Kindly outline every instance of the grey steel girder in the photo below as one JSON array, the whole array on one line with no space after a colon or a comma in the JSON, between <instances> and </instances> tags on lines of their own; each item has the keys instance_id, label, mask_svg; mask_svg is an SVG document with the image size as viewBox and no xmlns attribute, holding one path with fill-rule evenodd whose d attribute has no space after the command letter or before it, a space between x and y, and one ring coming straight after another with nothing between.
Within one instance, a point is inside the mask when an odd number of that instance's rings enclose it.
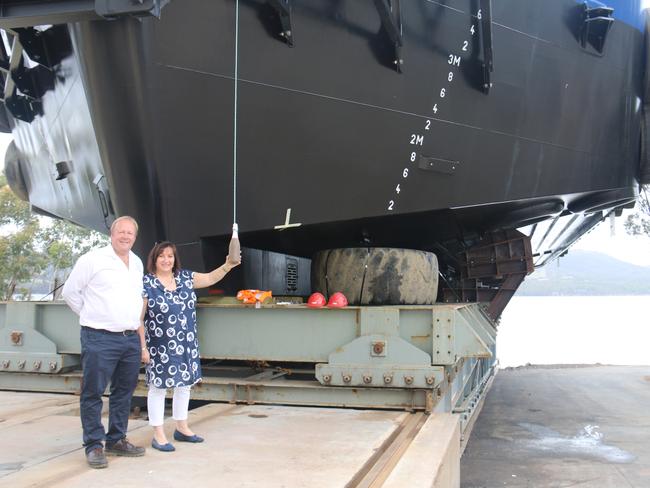
<instances>
[{"instance_id":1,"label":"grey steel girder","mask_svg":"<svg viewBox=\"0 0 650 488\"><path fill-rule=\"evenodd\" d=\"M268 306L264 307L200 305L197 310L201 356L204 360L204 381L193 389L193 398L231 402L380 408L450 412L457 411L466 422L472 415L479 398L483 397L486 380L494 375L495 328L477 304L442 304L432 306L353 307L314 310L303 306ZM9 302L0 307L0 385L0 389L78 393L81 379L78 366L80 353L78 318L63 303L41 302ZM142 377L135 395L147 395ZM254 366L242 367L240 360L249 361Z\"/></svg>"},{"instance_id":2,"label":"grey steel girder","mask_svg":"<svg viewBox=\"0 0 650 488\"><path fill-rule=\"evenodd\" d=\"M429 388L440 383L443 377L441 366L453 365L461 358L491 358L497 331L477 304L442 304L432 306L350 307L339 309L310 309L304 306L270 306L259 309L238 305L199 305L197 312L201 357L205 359L311 363L316 365L317 377L324 385L418 388ZM52 373L59 372L80 354L78 318L63 304L48 302L10 302L0 305L0 322L5 324L0 331L0 371L44 372L42 367L37 370L29 366L46 354L56 355L57 368L51 368ZM25 361L23 368L15 369L19 361ZM63 355L72 356L64 361Z\"/></svg>"},{"instance_id":3,"label":"grey steel girder","mask_svg":"<svg viewBox=\"0 0 650 488\"><path fill-rule=\"evenodd\" d=\"M44 25L51 25L93 20L114 18L125 15L138 16L160 16L161 10L170 0L39 0L0 0L0 28L6 29Z\"/></svg>"}]
</instances>

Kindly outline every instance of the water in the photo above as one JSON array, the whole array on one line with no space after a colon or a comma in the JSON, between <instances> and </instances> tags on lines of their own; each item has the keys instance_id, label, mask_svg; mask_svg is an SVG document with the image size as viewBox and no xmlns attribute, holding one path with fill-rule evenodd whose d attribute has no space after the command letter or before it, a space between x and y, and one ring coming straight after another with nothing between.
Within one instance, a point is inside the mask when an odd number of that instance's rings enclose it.
<instances>
[{"instance_id":1,"label":"water","mask_svg":"<svg viewBox=\"0 0 650 488\"><path fill-rule=\"evenodd\" d=\"M523 445L525 449L533 449L556 456L567 457L585 457L609 463L629 463L635 460L634 455L613 445L608 444L604 442L604 434L600 432L598 425L585 425L575 436L565 436L554 430L542 425L522 422L518 425L533 434L533 438L522 438L515 441Z\"/></svg>"},{"instance_id":2,"label":"water","mask_svg":"<svg viewBox=\"0 0 650 488\"><path fill-rule=\"evenodd\" d=\"M555 296L516 297L510 302L503 313L498 331L497 356L501 367L518 366L526 364L581 364L650 365L650 296Z\"/></svg>"}]
</instances>

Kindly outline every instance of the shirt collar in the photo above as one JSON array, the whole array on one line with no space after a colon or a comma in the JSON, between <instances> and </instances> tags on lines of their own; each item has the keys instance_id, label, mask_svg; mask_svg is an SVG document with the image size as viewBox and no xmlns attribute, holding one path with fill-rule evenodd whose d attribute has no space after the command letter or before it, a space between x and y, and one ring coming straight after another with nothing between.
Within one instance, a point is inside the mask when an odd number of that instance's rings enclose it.
<instances>
[{"instance_id":1,"label":"shirt collar","mask_svg":"<svg viewBox=\"0 0 650 488\"><path fill-rule=\"evenodd\" d=\"M110 256L115 259L119 260L122 262L121 258L117 255L113 248L111 244L109 244L103 248L102 249L103 253ZM129 251L129 263L135 257L136 257L134 253L130 250Z\"/></svg>"}]
</instances>

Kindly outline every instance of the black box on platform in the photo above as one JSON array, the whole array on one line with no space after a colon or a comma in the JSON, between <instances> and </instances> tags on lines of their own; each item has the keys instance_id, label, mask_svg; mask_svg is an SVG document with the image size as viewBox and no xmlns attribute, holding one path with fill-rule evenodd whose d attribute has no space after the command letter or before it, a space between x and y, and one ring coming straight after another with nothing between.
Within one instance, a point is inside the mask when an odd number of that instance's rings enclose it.
<instances>
[{"instance_id":1,"label":"black box on platform","mask_svg":"<svg viewBox=\"0 0 650 488\"><path fill-rule=\"evenodd\" d=\"M213 296L235 296L238 290L249 289L270 290L274 296L308 296L311 292L310 278L311 260L307 258L242 247L242 264L233 270L221 281L209 289L209 294ZM209 256L222 255L222 253L215 253L213 248L208 253L204 247L204 257ZM222 263L210 263L205 262L210 270Z\"/></svg>"}]
</instances>

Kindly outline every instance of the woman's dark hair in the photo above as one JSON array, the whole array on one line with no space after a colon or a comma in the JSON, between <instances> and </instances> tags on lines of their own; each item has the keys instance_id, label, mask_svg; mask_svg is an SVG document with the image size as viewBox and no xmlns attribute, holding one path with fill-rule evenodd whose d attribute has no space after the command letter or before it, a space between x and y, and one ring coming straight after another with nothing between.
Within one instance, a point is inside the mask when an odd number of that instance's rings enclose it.
<instances>
[{"instance_id":1,"label":"woman's dark hair","mask_svg":"<svg viewBox=\"0 0 650 488\"><path fill-rule=\"evenodd\" d=\"M174 257L174 264L172 270L172 272L175 276L181 268L180 260L178 256L177 250L175 244L169 241L162 241L164 242L156 243L149 253L147 261L147 271L152 274L156 274L156 263L157 259L162 253L165 249L169 248L172 250Z\"/></svg>"}]
</instances>

